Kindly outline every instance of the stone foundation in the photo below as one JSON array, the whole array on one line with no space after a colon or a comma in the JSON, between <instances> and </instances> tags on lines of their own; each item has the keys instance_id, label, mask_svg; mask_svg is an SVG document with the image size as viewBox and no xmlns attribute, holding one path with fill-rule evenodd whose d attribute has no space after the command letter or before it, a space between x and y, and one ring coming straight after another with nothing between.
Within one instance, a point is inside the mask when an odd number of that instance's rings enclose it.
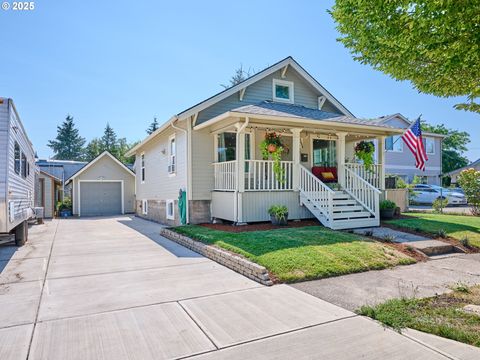
<instances>
[{"instance_id":1,"label":"stone foundation","mask_svg":"<svg viewBox=\"0 0 480 360\"><path fill-rule=\"evenodd\" d=\"M137 216L141 218L149 220L170 226L180 226L180 218L178 212L178 200L174 200L175 214L175 220L166 219L166 200L148 200L148 213L143 215L142 202L143 201L137 200L135 210ZM189 200L190 223L193 224L207 223L211 221L210 208L210 200Z\"/></svg>"},{"instance_id":2,"label":"stone foundation","mask_svg":"<svg viewBox=\"0 0 480 360\"><path fill-rule=\"evenodd\" d=\"M224 250L194 240L186 236L177 233L169 229L161 229L160 234L165 237L202 255L243 275L264 285L271 286L273 283L268 272L265 267L252 262L237 255L232 254Z\"/></svg>"}]
</instances>

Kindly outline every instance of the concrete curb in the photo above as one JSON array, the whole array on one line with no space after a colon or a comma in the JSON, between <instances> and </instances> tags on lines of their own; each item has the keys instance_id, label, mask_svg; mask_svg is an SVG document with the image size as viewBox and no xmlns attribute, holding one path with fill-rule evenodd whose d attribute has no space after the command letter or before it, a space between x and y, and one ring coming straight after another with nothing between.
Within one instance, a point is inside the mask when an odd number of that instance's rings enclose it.
<instances>
[{"instance_id":1,"label":"concrete curb","mask_svg":"<svg viewBox=\"0 0 480 360\"><path fill-rule=\"evenodd\" d=\"M208 258L241 274L264 285L269 286L273 285L273 283L266 268L250 261L244 258L230 253L224 250L200 242L166 228L162 228L159 234Z\"/></svg>"}]
</instances>

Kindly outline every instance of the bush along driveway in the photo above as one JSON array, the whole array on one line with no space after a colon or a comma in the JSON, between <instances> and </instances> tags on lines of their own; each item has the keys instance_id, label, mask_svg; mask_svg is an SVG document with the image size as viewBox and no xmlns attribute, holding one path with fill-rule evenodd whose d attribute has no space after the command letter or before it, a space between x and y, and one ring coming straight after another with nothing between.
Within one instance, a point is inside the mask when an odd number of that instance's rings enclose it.
<instances>
[{"instance_id":1,"label":"bush along driveway","mask_svg":"<svg viewBox=\"0 0 480 360\"><path fill-rule=\"evenodd\" d=\"M360 314L368 316L396 329L411 328L480 347L480 286L469 287L459 284L451 293L423 299L393 299L374 307L365 306L360 309Z\"/></svg>"},{"instance_id":2,"label":"bush along driveway","mask_svg":"<svg viewBox=\"0 0 480 360\"><path fill-rule=\"evenodd\" d=\"M386 223L395 227L423 233L428 235L444 237L446 235L463 243L467 243L471 246L480 248L480 217L459 215L436 214L428 213L406 213L407 217L386 221Z\"/></svg>"},{"instance_id":3,"label":"bush along driveway","mask_svg":"<svg viewBox=\"0 0 480 360\"><path fill-rule=\"evenodd\" d=\"M274 278L281 282L293 282L340 275L357 272L382 269L394 266L414 263L415 260L387 245L373 241L361 236L345 232L330 230L320 226L314 226L278 229L261 231L235 232L220 231L197 225L189 225L173 228L172 230L206 244L212 245L240 255L254 262L267 268Z\"/></svg>"}]
</instances>

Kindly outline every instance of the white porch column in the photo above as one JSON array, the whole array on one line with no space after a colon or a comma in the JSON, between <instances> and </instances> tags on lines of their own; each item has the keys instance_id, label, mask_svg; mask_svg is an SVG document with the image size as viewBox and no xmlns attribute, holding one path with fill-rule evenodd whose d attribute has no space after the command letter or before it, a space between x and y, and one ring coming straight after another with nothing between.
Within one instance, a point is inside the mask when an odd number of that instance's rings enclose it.
<instances>
[{"instance_id":1,"label":"white porch column","mask_svg":"<svg viewBox=\"0 0 480 360\"><path fill-rule=\"evenodd\" d=\"M292 159L293 163L292 180L292 186L294 191L298 191L300 182L300 156L301 152L300 145L300 134L303 129L297 128L292 128L291 131L293 135L292 144Z\"/></svg>"},{"instance_id":2,"label":"white porch column","mask_svg":"<svg viewBox=\"0 0 480 360\"><path fill-rule=\"evenodd\" d=\"M344 167L345 169L345 156L346 152L345 148L346 144L346 137L347 133L345 132L338 132L336 134L338 138L337 140L336 149L337 164L338 182L342 187L344 186L345 174Z\"/></svg>"},{"instance_id":3,"label":"white porch column","mask_svg":"<svg viewBox=\"0 0 480 360\"><path fill-rule=\"evenodd\" d=\"M241 128L239 133L237 131L236 148L237 172L237 190L240 192L244 192L245 188L245 133Z\"/></svg>"},{"instance_id":4,"label":"white porch column","mask_svg":"<svg viewBox=\"0 0 480 360\"><path fill-rule=\"evenodd\" d=\"M380 184L380 190L385 190L385 140L386 136L378 136L377 139L378 148L377 150L378 162L380 166L379 172Z\"/></svg>"}]
</instances>

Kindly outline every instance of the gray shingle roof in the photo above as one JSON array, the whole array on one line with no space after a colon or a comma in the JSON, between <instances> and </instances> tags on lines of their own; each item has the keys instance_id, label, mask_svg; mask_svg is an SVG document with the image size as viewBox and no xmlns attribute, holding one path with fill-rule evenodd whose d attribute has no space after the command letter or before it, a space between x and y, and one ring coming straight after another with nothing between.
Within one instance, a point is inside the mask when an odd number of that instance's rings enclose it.
<instances>
[{"instance_id":1,"label":"gray shingle roof","mask_svg":"<svg viewBox=\"0 0 480 360\"><path fill-rule=\"evenodd\" d=\"M302 119L310 119L314 120L344 123L371 126L375 126L387 128L397 128L392 126L381 124L381 119L376 119L370 120L341 115L316 109L313 109L298 105L277 103L270 101L265 101L258 104L252 105L247 105L237 108L231 110L232 112L236 112L257 115L264 115L290 117Z\"/></svg>"}]
</instances>

